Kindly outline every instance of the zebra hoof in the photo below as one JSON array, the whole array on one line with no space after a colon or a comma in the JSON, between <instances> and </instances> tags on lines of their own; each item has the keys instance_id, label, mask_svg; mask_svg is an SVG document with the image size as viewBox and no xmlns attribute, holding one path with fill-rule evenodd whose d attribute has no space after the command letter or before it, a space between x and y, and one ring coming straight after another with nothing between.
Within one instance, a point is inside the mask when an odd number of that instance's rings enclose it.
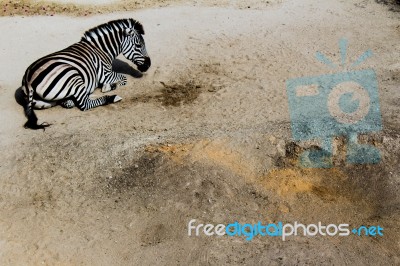
<instances>
[{"instance_id":1,"label":"zebra hoof","mask_svg":"<svg viewBox=\"0 0 400 266\"><path fill-rule=\"evenodd\" d=\"M115 103L120 101L123 99L119 96L117 95L113 95L111 96L107 96L107 101L108 105L110 103Z\"/></svg>"},{"instance_id":2,"label":"zebra hoof","mask_svg":"<svg viewBox=\"0 0 400 266\"><path fill-rule=\"evenodd\" d=\"M104 84L101 91L104 93L112 90L112 88L110 84Z\"/></svg>"},{"instance_id":3,"label":"zebra hoof","mask_svg":"<svg viewBox=\"0 0 400 266\"><path fill-rule=\"evenodd\" d=\"M114 104L116 102L118 102L122 100L122 97L121 97L117 95L116 95L113 100Z\"/></svg>"}]
</instances>

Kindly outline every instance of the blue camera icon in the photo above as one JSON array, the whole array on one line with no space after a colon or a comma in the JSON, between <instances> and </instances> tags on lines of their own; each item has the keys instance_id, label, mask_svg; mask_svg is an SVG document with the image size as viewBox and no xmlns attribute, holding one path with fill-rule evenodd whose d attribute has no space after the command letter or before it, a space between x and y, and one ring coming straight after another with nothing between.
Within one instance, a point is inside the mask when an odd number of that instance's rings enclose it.
<instances>
[{"instance_id":1,"label":"blue camera icon","mask_svg":"<svg viewBox=\"0 0 400 266\"><path fill-rule=\"evenodd\" d=\"M356 135L380 131L382 127L378 90L378 84L376 74L372 68L363 70L343 72L318 76L297 78L288 80L286 85L289 104L292 134L295 141L321 140L321 150L306 150L300 157L300 166L315 168L327 168L332 167L332 138L338 136L347 136L347 149L346 162L354 164L378 163L380 159L380 153L375 147L365 144L359 144Z\"/></svg>"}]
</instances>

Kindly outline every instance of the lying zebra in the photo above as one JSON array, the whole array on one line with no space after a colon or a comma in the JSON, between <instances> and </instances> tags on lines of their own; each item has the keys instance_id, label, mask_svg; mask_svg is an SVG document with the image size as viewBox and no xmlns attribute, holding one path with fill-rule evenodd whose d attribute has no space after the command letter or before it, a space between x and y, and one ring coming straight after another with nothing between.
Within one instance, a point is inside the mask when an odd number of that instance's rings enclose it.
<instances>
[{"instance_id":1,"label":"lying zebra","mask_svg":"<svg viewBox=\"0 0 400 266\"><path fill-rule=\"evenodd\" d=\"M22 88L27 98L27 103L24 109L28 120L23 127L33 129L43 129L50 125L46 123L37 124L37 118L32 108L43 109L52 107L58 104L68 109L76 106L83 111L102 105L118 102L123 98L116 95L104 96L94 99L89 98L95 88L101 87L103 93L112 90L127 83L127 78L123 75L112 71L112 62L120 53L137 65L139 71L144 72L150 67L151 61L147 53L143 37L144 31L141 24L133 19L122 19L108 22L85 32L80 42L74 44L65 49L41 58L29 66L25 73L22 83Z\"/></svg>"}]
</instances>

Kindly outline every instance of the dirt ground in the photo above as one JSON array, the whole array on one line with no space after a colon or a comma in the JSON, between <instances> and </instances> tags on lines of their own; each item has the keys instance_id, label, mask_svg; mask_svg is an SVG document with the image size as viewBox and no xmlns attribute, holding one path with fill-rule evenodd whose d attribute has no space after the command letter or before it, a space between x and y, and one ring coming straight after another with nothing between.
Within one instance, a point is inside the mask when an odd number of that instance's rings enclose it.
<instances>
[{"instance_id":1,"label":"dirt ground","mask_svg":"<svg viewBox=\"0 0 400 266\"><path fill-rule=\"evenodd\" d=\"M161 1L148 5L132 6L122 13L120 6L103 8L100 14L82 14L101 7L75 6L80 12L47 14L32 12L27 15L10 14L5 7L1 16L0 69L0 265L237 265L400 265L400 259L400 118L399 114L400 46L400 12L388 1L348 0L270 0L266 1ZM120 103L97 108L86 112L58 107L36 112L40 121L54 124L44 132L24 129L25 117L14 96L25 70L35 59L63 48L79 40L85 30L110 20L131 17L143 22L147 49L152 59L152 67L143 76L122 58L114 63L115 70L128 74L128 85L113 92L124 98ZM383 130L360 136L360 142L372 144L380 150L382 159L378 164L352 165L345 162L346 143L341 135L335 138L334 167L326 169L301 168L297 158L311 143L293 142L285 82L291 78L335 73L317 60L314 52L321 51L335 62L340 62L338 41L344 37L349 41L348 63L353 62L369 48L375 54L357 69L373 68L377 73ZM259 236L248 242L244 237L188 236L188 222L195 218L198 223L278 223L347 223L354 227L379 225L384 228L384 237L355 236L313 237L298 236L283 241L279 238Z\"/></svg>"}]
</instances>

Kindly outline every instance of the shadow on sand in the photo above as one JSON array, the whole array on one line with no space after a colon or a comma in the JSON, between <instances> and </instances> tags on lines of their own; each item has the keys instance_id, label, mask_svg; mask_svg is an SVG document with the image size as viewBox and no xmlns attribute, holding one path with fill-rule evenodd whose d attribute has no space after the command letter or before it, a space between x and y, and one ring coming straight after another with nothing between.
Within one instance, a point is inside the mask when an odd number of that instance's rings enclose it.
<instances>
[{"instance_id":1,"label":"shadow on sand","mask_svg":"<svg viewBox=\"0 0 400 266\"><path fill-rule=\"evenodd\" d=\"M22 87L19 87L15 92L14 96L16 101L19 105L24 106L22 107L26 106L27 102L25 97L25 93L23 92Z\"/></svg>"}]
</instances>

